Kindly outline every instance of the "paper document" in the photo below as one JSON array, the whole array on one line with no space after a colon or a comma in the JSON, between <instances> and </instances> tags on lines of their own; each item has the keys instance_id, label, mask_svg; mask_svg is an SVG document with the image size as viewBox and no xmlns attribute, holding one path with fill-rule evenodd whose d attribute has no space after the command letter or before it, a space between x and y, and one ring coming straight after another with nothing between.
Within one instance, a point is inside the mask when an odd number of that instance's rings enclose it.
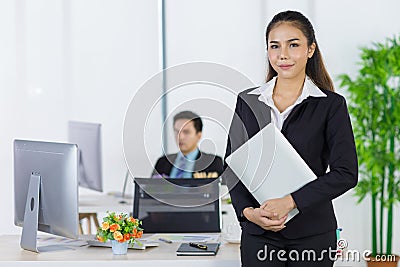
<instances>
[{"instance_id":1,"label":"paper document","mask_svg":"<svg viewBox=\"0 0 400 267\"><path fill-rule=\"evenodd\" d=\"M295 191L307 183L315 179L316 176L292 146L278 129L271 123L270 123L239 148L226 158L226 162L232 170L239 178L260 204L269 199L282 197ZM295 209L289 213L288 221L297 214L299 210Z\"/></svg>"}]
</instances>

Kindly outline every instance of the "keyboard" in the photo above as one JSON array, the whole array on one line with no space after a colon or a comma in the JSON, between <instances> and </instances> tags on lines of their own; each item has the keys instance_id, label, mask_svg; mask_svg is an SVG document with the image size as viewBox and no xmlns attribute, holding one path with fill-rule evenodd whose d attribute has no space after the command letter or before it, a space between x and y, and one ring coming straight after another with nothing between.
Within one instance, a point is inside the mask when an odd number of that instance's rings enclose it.
<instances>
[{"instance_id":1,"label":"keyboard","mask_svg":"<svg viewBox=\"0 0 400 267\"><path fill-rule=\"evenodd\" d=\"M157 242L152 242L144 240L139 240L140 243L141 241L141 245L137 243L136 242L133 246L129 245L128 248L131 249L136 249L143 250L149 247L155 247L159 246L159 243ZM85 241L87 242L89 246L100 247L111 247L111 241L101 242L97 240L89 240Z\"/></svg>"}]
</instances>

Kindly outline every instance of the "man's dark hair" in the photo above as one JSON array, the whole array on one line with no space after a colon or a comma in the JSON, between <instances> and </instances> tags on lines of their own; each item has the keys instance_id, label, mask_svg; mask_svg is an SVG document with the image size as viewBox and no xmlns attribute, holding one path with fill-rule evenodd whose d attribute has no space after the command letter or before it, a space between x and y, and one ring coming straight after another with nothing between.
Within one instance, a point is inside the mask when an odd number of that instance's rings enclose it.
<instances>
[{"instance_id":1,"label":"man's dark hair","mask_svg":"<svg viewBox=\"0 0 400 267\"><path fill-rule=\"evenodd\" d=\"M189 111L182 111L174 116L173 120L173 124L175 124L176 121L180 119L183 119L193 121L194 127L196 131L196 133L201 132L202 132L203 124L201 119L196 113Z\"/></svg>"}]
</instances>

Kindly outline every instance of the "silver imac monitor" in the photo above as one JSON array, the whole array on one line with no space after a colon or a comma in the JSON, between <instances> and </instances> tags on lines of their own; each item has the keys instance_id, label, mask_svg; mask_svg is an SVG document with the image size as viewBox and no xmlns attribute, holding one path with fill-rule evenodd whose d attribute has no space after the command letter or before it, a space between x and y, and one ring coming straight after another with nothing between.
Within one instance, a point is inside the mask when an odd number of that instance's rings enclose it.
<instances>
[{"instance_id":1,"label":"silver imac monitor","mask_svg":"<svg viewBox=\"0 0 400 267\"><path fill-rule=\"evenodd\" d=\"M95 123L73 121L69 121L68 128L68 142L74 144L78 144L79 154L79 185L96 191L103 192L102 173L102 164L101 141L101 124Z\"/></svg>"},{"instance_id":2,"label":"silver imac monitor","mask_svg":"<svg viewBox=\"0 0 400 267\"><path fill-rule=\"evenodd\" d=\"M15 225L23 227L21 239L21 248L37 252L65 249L65 247L54 245L43 247L37 247L37 230L56 235L72 238L77 238L79 225L78 216L78 150L76 145L71 144L21 140L14 140L14 221Z\"/></svg>"}]
</instances>

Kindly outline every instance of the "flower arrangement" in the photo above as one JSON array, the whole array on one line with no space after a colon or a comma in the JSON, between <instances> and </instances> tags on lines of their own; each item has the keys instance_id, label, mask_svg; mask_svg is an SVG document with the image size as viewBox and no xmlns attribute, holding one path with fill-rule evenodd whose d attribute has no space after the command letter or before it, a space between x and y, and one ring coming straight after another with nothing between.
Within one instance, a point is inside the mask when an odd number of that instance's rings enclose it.
<instances>
[{"instance_id":1,"label":"flower arrangement","mask_svg":"<svg viewBox=\"0 0 400 267\"><path fill-rule=\"evenodd\" d=\"M142 223L140 220L134 218L123 213L116 215L115 212L107 212L107 216L103 218L103 222L101 226L97 231L97 239L102 242L106 242L108 240L115 240L121 243L126 242L130 244L134 244L136 242L140 243L135 239L141 238L144 230L140 227Z\"/></svg>"}]
</instances>

